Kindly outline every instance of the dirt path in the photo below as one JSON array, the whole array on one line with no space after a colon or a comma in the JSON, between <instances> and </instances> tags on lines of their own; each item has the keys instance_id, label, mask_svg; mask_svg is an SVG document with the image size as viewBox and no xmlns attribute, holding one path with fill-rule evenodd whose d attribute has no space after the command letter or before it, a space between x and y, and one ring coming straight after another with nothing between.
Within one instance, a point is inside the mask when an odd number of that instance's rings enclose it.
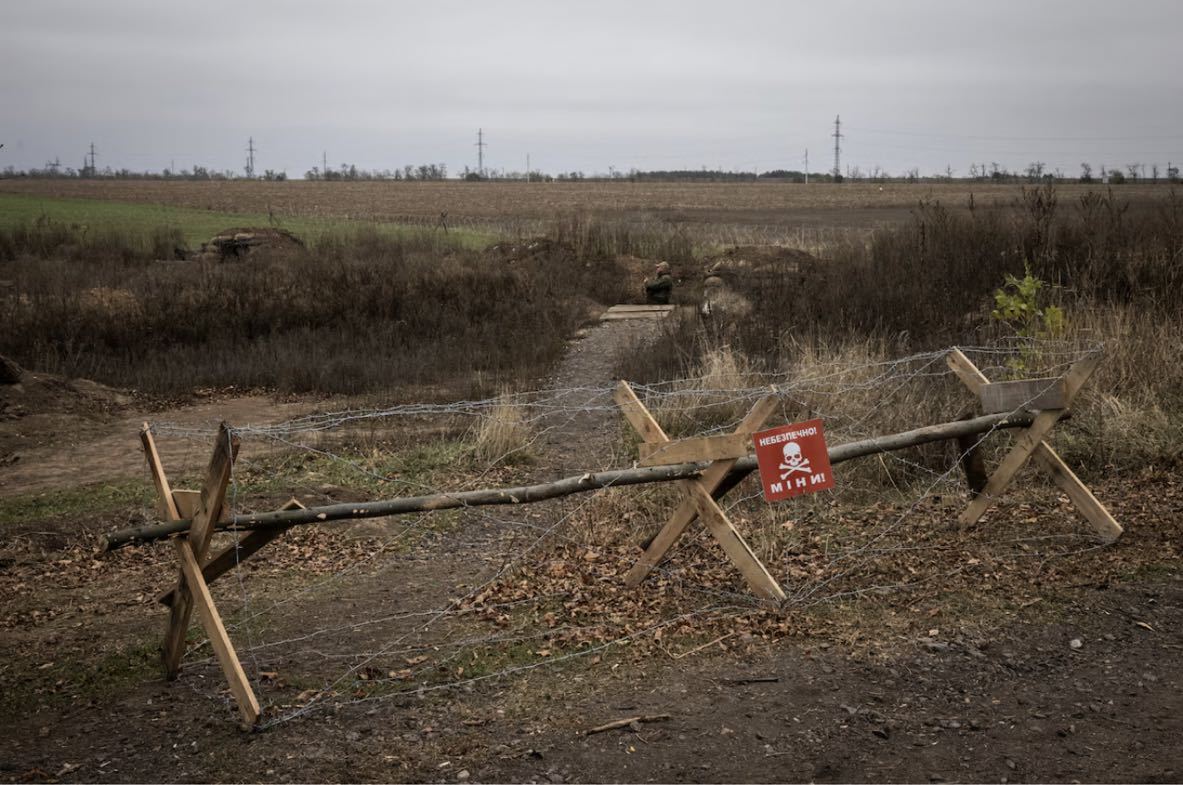
<instances>
[{"instance_id":1,"label":"dirt path","mask_svg":"<svg viewBox=\"0 0 1183 785\"><path fill-rule=\"evenodd\" d=\"M540 423L539 462L548 474L556 475L609 467L612 454L612 442L621 418L614 408L611 390L616 381L614 370L624 354L653 339L662 328L663 322L654 320L621 320L600 323L588 330L583 337L572 342L566 355L546 385L548 390L562 391L555 402L568 410L545 419Z\"/></svg>"},{"instance_id":2,"label":"dirt path","mask_svg":"<svg viewBox=\"0 0 1183 785\"><path fill-rule=\"evenodd\" d=\"M162 412L125 414L103 424L90 424L71 433L64 433L52 444L22 450L18 460L0 469L0 496L69 488L98 483L108 483L147 477L139 439L139 433L145 421L167 421L183 426L206 430L212 436L222 420L235 424L267 424L280 422L310 412L316 407L306 403L279 403L266 396L251 396L217 400ZM212 443L208 438L204 446L191 439L158 439L158 449L166 468L183 466L198 470L207 459Z\"/></svg>"}]
</instances>

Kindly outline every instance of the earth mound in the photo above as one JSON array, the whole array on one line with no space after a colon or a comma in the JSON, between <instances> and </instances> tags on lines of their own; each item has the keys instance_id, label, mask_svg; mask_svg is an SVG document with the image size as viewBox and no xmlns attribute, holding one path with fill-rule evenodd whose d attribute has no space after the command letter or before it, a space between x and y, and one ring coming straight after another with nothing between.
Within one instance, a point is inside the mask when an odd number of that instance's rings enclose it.
<instances>
[{"instance_id":1,"label":"earth mound","mask_svg":"<svg viewBox=\"0 0 1183 785\"><path fill-rule=\"evenodd\" d=\"M286 230L268 227L236 227L224 230L216 235L208 242L203 244L196 256L201 260L223 261L243 258L260 251L275 252L291 252L303 250L305 246L304 242L294 234Z\"/></svg>"}]
</instances>

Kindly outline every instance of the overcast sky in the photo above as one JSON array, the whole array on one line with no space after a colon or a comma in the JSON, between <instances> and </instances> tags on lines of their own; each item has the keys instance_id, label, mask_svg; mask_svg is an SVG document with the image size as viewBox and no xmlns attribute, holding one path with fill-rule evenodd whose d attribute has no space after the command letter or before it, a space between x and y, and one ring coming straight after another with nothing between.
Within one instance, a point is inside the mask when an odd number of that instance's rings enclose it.
<instances>
[{"instance_id":1,"label":"overcast sky","mask_svg":"<svg viewBox=\"0 0 1183 785\"><path fill-rule=\"evenodd\" d=\"M1112 166L1183 160L1183 3L1176 0L933 0L852 1L556 2L349 2L217 2L5 0L0 15L0 166L36 167L55 157L76 168L93 140L99 165L138 170L201 166L241 170L249 136L256 140L256 167L301 176L327 153L330 165L388 168L431 161L476 168L476 129L485 129L487 166L521 171L528 153L535 168L551 172L716 167L743 170L800 167L807 147L813 172L832 168L834 115L843 117L843 166L964 173L972 162L997 162L1016 169L1038 160L1075 176L1082 160Z\"/></svg>"}]
</instances>

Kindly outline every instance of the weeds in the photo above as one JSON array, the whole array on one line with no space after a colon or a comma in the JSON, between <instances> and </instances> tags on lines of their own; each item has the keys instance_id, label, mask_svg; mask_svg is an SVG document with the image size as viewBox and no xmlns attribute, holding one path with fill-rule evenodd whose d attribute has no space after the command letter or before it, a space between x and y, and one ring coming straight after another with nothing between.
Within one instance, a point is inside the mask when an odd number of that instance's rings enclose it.
<instances>
[{"instance_id":1,"label":"weeds","mask_svg":"<svg viewBox=\"0 0 1183 785\"><path fill-rule=\"evenodd\" d=\"M523 409L520 405L514 404L508 395L502 394L491 411L474 425L471 435L473 454L477 461L486 466L494 466L527 458L526 451L530 444L531 431Z\"/></svg>"},{"instance_id":2,"label":"weeds","mask_svg":"<svg viewBox=\"0 0 1183 785\"><path fill-rule=\"evenodd\" d=\"M521 381L541 375L558 356L596 294L609 294L621 278L612 261L576 261L565 247L512 262L493 260L429 232L393 237L369 229L316 237L308 251L275 256L260 255L234 262L156 262L155 244L172 238L165 230L145 237L116 233L97 235L102 241L54 222L40 222L3 235L12 251L0 266L0 279L11 280L10 296L0 289L0 352L31 368L156 393L184 393L198 387L270 388L292 392L358 393L411 384L442 384L482 373L491 382ZM86 242L74 252L74 240Z\"/></svg>"}]
</instances>

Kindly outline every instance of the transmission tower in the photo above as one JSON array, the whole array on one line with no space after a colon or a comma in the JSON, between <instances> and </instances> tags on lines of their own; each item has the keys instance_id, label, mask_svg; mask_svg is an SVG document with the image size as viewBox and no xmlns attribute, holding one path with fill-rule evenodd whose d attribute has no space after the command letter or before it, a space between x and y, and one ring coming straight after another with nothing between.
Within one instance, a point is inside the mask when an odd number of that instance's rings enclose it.
<instances>
[{"instance_id":1,"label":"transmission tower","mask_svg":"<svg viewBox=\"0 0 1183 785\"><path fill-rule=\"evenodd\" d=\"M807 186L809 180L809 153L807 147L804 154L804 176L805 174L804 181Z\"/></svg>"},{"instance_id":2,"label":"transmission tower","mask_svg":"<svg viewBox=\"0 0 1183 785\"><path fill-rule=\"evenodd\" d=\"M483 150L487 145L483 140L483 129L478 129L478 140L475 146L478 146L478 175L483 178L485 175L483 163Z\"/></svg>"},{"instance_id":3,"label":"transmission tower","mask_svg":"<svg viewBox=\"0 0 1183 785\"><path fill-rule=\"evenodd\" d=\"M247 150L248 154L245 170L247 179L252 179L254 176L254 154L256 150L253 145L253 136L248 139L248 146Z\"/></svg>"},{"instance_id":4,"label":"transmission tower","mask_svg":"<svg viewBox=\"0 0 1183 785\"><path fill-rule=\"evenodd\" d=\"M89 160L88 171L91 176L97 173L95 159L96 153L94 143L92 142L89 148Z\"/></svg>"},{"instance_id":5,"label":"transmission tower","mask_svg":"<svg viewBox=\"0 0 1183 785\"><path fill-rule=\"evenodd\" d=\"M833 175L836 182L840 179L841 175L840 160L840 153L841 151L840 142L843 137L840 131L840 116L836 115L835 124L835 129L833 136L835 140L834 145L834 164Z\"/></svg>"}]
</instances>

